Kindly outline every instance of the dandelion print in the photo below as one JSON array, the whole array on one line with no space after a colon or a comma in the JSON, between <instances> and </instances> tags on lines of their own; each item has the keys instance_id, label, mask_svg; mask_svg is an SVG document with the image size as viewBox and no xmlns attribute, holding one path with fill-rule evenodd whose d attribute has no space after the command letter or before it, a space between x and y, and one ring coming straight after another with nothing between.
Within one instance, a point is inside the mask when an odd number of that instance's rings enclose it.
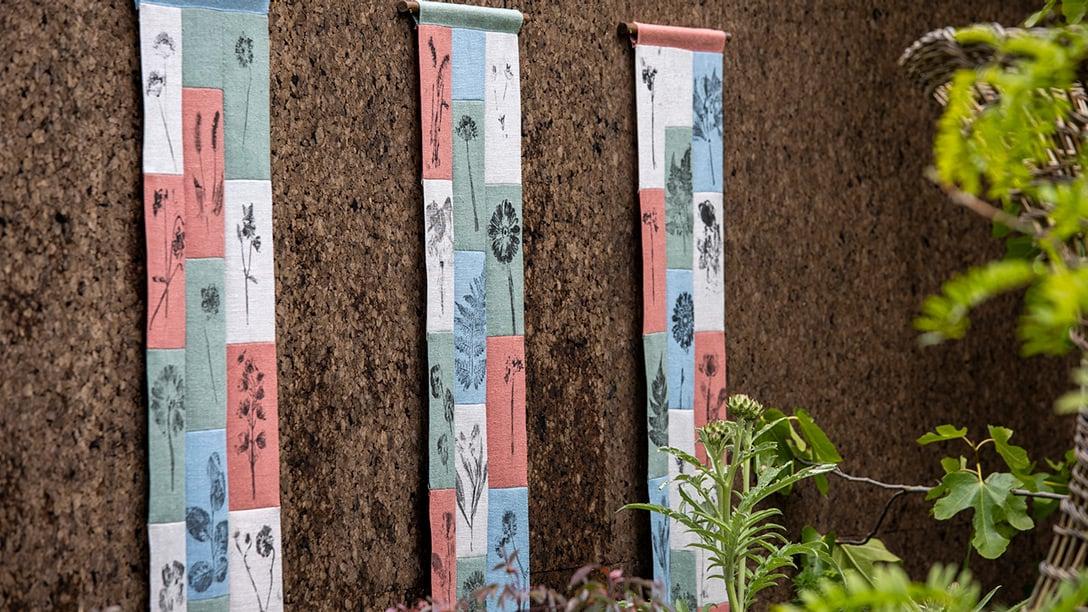
<instances>
[{"instance_id":1,"label":"dandelion print","mask_svg":"<svg viewBox=\"0 0 1088 612\"><path fill-rule=\"evenodd\" d=\"M152 419L162 435L167 437L170 460L171 491L175 486L175 460L174 439L183 434L185 427L185 387L184 378L179 370L173 365L167 365L162 369L152 386L150 393Z\"/></svg>"},{"instance_id":2,"label":"dandelion print","mask_svg":"<svg viewBox=\"0 0 1088 612\"><path fill-rule=\"evenodd\" d=\"M239 66L247 70L248 74L244 118L242 136L242 144L245 145L246 136L248 127L248 119L252 81L252 67L254 58L253 51L253 40L244 33L238 37L235 46L235 58Z\"/></svg>"},{"instance_id":3,"label":"dandelion print","mask_svg":"<svg viewBox=\"0 0 1088 612\"><path fill-rule=\"evenodd\" d=\"M214 401L218 404L215 376L210 350L210 344L207 327L209 322L219 313L220 307L220 296L217 287L213 285L209 285L201 289L201 308L205 316L203 333L205 341L208 367Z\"/></svg>"},{"instance_id":4,"label":"dandelion print","mask_svg":"<svg viewBox=\"0 0 1088 612\"><path fill-rule=\"evenodd\" d=\"M474 230L479 232L479 224L477 212L477 207L471 163L471 153L469 149L469 143L478 137L478 129L474 120L469 115L463 115L455 129L456 134L465 142L466 157L468 164L468 171L470 186L470 190L473 208Z\"/></svg>"},{"instance_id":5,"label":"dandelion print","mask_svg":"<svg viewBox=\"0 0 1088 612\"><path fill-rule=\"evenodd\" d=\"M510 303L510 309L513 335L517 335L513 281L511 263L519 250L521 241L521 230L520 223L513 205L508 199L504 199L496 208L492 215L488 230L488 236L491 242L491 250L496 259L506 266L507 272Z\"/></svg>"}]
</instances>

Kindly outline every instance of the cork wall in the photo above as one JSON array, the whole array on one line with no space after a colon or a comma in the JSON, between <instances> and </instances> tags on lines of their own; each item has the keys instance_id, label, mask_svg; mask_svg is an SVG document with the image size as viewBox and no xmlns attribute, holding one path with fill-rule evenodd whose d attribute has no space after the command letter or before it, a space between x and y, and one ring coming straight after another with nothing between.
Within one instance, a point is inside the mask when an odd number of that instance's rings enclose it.
<instances>
[{"instance_id":1,"label":"cork wall","mask_svg":"<svg viewBox=\"0 0 1088 612\"><path fill-rule=\"evenodd\" d=\"M1014 23L1035 7L1033 1L975 0L620 1L528 0L516 4L529 17L521 35L523 108L525 273L531 543L533 580L560 587L585 562L613 563L641 576L650 572L648 517L616 511L624 502L645 498L645 438L632 51L614 32L619 19L730 29L735 35L725 51L726 275L730 388L781 406L805 406L840 444L850 471L902 482L924 482L934 476L939 449L919 449L912 440L935 423L1007 424L1034 454L1055 454L1071 444L1071 422L1050 415L1049 402L1064 386L1066 363L1016 357L1012 298L985 307L968 341L921 350L909 322L922 298L953 271L1000 253L984 225L948 204L921 179L937 108L906 80L894 61L914 38L935 27L986 20ZM424 286L415 33L388 1L315 0L271 3L271 99L285 596L294 609L376 608L424 595L427 583ZM0 240L0 608L138 608L146 606L146 430L143 338L145 302L140 167L141 120L137 19L131 0L51 2L8 0L0 16ZM917 576L933 560L959 562L968 546L964 521L935 525L921 500L908 500L893 509L882 536ZM791 526L811 524L849 536L867 533L888 494L836 483L828 499L805 489L787 504ZM1004 583L1010 600L1028 587L1049 536L1020 537L1005 560L971 564L986 584Z\"/></svg>"}]
</instances>

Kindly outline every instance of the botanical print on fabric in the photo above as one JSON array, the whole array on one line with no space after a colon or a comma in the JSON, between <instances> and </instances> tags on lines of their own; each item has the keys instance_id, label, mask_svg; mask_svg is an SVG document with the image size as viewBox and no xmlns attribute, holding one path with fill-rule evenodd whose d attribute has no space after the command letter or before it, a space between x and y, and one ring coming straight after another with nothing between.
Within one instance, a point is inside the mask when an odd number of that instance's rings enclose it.
<instances>
[{"instance_id":1,"label":"botanical print on fabric","mask_svg":"<svg viewBox=\"0 0 1088 612\"><path fill-rule=\"evenodd\" d=\"M430 562L432 582L435 587L431 595L439 602L448 603L456 601L457 584L457 559L455 554L456 538L456 518L457 509L454 490L447 488L429 491L429 507L431 530L431 547L432 553Z\"/></svg>"},{"instance_id":2,"label":"botanical print on fabric","mask_svg":"<svg viewBox=\"0 0 1088 612\"><path fill-rule=\"evenodd\" d=\"M517 32L522 15L507 9L484 9L423 0L417 13L419 54L424 233L427 280L427 401L429 517L432 546L430 562L431 594L435 601L449 603L484 586L501 551L517 547L528 586L527 445L525 410L528 371L524 340L524 253L521 190L520 93ZM484 602L472 601L467 610L492 609ZM517 504L503 496L521 491Z\"/></svg>"},{"instance_id":3,"label":"botanical print on fabric","mask_svg":"<svg viewBox=\"0 0 1088 612\"><path fill-rule=\"evenodd\" d=\"M190 600L212 599L228 593L227 573L228 567L228 519L225 439L223 429L192 431L186 434L186 509L185 522L187 533L188 596Z\"/></svg>"},{"instance_id":4,"label":"botanical print on fabric","mask_svg":"<svg viewBox=\"0 0 1088 612\"><path fill-rule=\"evenodd\" d=\"M224 201L225 153L222 90L185 88L183 92L183 143L185 161L184 192L186 203L186 218L190 221L188 228L189 258L223 257L223 213Z\"/></svg>"},{"instance_id":5,"label":"botanical print on fabric","mask_svg":"<svg viewBox=\"0 0 1088 612\"><path fill-rule=\"evenodd\" d=\"M149 500L149 597L151 610L265 610L282 608L279 548L279 454L275 350L275 293L269 129L268 6L252 0L217 0L214 8L196 8L185 2L169 7L138 0L144 130L143 162L147 284L147 357ZM267 514L266 529L252 528L246 553L244 531L234 536L233 510L251 508ZM249 564L260 592L231 578ZM231 565L240 545L239 567Z\"/></svg>"},{"instance_id":6,"label":"botanical print on fabric","mask_svg":"<svg viewBox=\"0 0 1088 612\"><path fill-rule=\"evenodd\" d=\"M459 556L485 555L487 541L488 503L488 461L486 445L487 439L486 408L482 405L456 406L455 413L456 500L458 509L457 524L457 548Z\"/></svg>"},{"instance_id":7,"label":"botanical print on fabric","mask_svg":"<svg viewBox=\"0 0 1088 612\"><path fill-rule=\"evenodd\" d=\"M275 364L276 360L275 344L228 344L227 357L228 398L227 431L228 451L230 455L231 510L249 509L279 505L278 393Z\"/></svg>"},{"instance_id":8,"label":"botanical print on fabric","mask_svg":"<svg viewBox=\"0 0 1088 612\"><path fill-rule=\"evenodd\" d=\"M226 185L226 215L227 247L225 251L225 280L227 292L226 309L227 343L268 342L275 339L275 284L272 245L271 183L267 181L227 180Z\"/></svg>"},{"instance_id":9,"label":"botanical print on fabric","mask_svg":"<svg viewBox=\"0 0 1088 612\"><path fill-rule=\"evenodd\" d=\"M151 610L161 612L180 612L186 610L187 593L186 540L186 526L184 522L151 524L147 527L150 552L150 578Z\"/></svg>"},{"instance_id":10,"label":"botanical print on fabric","mask_svg":"<svg viewBox=\"0 0 1088 612\"><path fill-rule=\"evenodd\" d=\"M491 488L488 509L488 537L489 549L487 555L487 584L496 584L501 589L508 585L519 591L526 591L530 588L528 530L528 497L526 488ZM518 608L510 601L501 606L495 596L488 601L487 610L517 610ZM503 565L512 558L511 571L507 570Z\"/></svg>"},{"instance_id":11,"label":"botanical print on fabric","mask_svg":"<svg viewBox=\"0 0 1088 612\"><path fill-rule=\"evenodd\" d=\"M651 513L650 518L651 535L653 547L653 579L661 584L665 593L669 593L671 580L671 566L668 555L670 536L669 519L658 513ZM648 480L649 503L668 506L669 495L667 476Z\"/></svg>"},{"instance_id":12,"label":"botanical print on fabric","mask_svg":"<svg viewBox=\"0 0 1088 612\"><path fill-rule=\"evenodd\" d=\"M141 60L145 121L143 151L143 169L145 174L180 174L183 169L182 130L182 27L181 10L177 8L152 5L141 6L140 19Z\"/></svg>"},{"instance_id":13,"label":"botanical print on fabric","mask_svg":"<svg viewBox=\"0 0 1088 612\"><path fill-rule=\"evenodd\" d=\"M184 192L181 175L146 175L144 181L144 201L148 287L148 348L181 348L185 346L185 279L186 233Z\"/></svg>"},{"instance_id":14,"label":"botanical print on fabric","mask_svg":"<svg viewBox=\"0 0 1088 612\"><path fill-rule=\"evenodd\" d=\"M250 510L230 511L230 539L229 543L230 565L230 609L251 612L277 612L284 609L282 581L282 540L280 530L280 510L277 506Z\"/></svg>"},{"instance_id":15,"label":"botanical print on fabric","mask_svg":"<svg viewBox=\"0 0 1088 612\"><path fill-rule=\"evenodd\" d=\"M679 509L680 495L675 479L691 467L659 451L663 445L683 449L705 463L706 451L697 441L697 429L714 420L726 418L725 271L722 151L724 120L722 113L722 54L710 51L719 43L685 36L684 29L641 24L634 54L634 84L638 119L639 201L643 264L643 328L647 405L648 478L651 485L651 502L655 502L653 482L665 482L671 509ZM709 570L706 556L693 552L694 535L654 513L651 519L653 556L656 576L667 575L666 594L674 606L682 601L692 610L697 605L713 609L726 595L704 585Z\"/></svg>"}]
</instances>

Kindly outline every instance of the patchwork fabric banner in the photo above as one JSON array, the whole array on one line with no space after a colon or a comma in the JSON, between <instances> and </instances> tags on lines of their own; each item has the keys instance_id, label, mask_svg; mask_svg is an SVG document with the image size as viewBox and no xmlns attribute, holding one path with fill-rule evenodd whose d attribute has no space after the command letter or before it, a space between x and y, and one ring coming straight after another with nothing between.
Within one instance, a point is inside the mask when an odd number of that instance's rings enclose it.
<instances>
[{"instance_id":1,"label":"patchwork fabric banner","mask_svg":"<svg viewBox=\"0 0 1088 612\"><path fill-rule=\"evenodd\" d=\"M695 430L710 421L726 418L722 164L722 53L726 34L718 31L638 24L635 54L639 180L643 248L644 348L646 372L650 502L679 509L681 500L674 479L684 467L658 448L664 446L678 447L706 461L705 450L697 444ZM651 518L654 576L663 583L672 602L685 599L690 608L712 606L727 601L723 583L710 577L708 554L691 546L698 539L676 522L654 513Z\"/></svg>"},{"instance_id":2,"label":"patchwork fabric banner","mask_svg":"<svg viewBox=\"0 0 1088 612\"><path fill-rule=\"evenodd\" d=\"M250 0L139 2L144 114L144 214L147 245L147 357L149 464L150 609L155 610L282 610L283 604L279 492L279 454L275 327L275 293L269 135L269 64L267 3Z\"/></svg>"},{"instance_id":3,"label":"patchwork fabric banner","mask_svg":"<svg viewBox=\"0 0 1088 612\"><path fill-rule=\"evenodd\" d=\"M429 467L432 597L447 604L488 583L528 587L529 575L526 421L525 416L526 366L524 350L520 85L518 36L522 20L520 12L423 1L418 14L426 268L427 272L427 339L429 358ZM510 555L516 555L515 574L493 569ZM487 608L501 609L493 599Z\"/></svg>"}]
</instances>

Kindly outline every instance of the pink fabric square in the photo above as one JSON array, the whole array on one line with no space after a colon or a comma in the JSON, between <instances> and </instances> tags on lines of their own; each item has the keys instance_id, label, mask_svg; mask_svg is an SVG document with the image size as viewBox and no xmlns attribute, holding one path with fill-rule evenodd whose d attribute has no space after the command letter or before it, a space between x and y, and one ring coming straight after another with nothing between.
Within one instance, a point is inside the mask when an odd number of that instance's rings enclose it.
<instances>
[{"instance_id":1,"label":"pink fabric square","mask_svg":"<svg viewBox=\"0 0 1088 612\"><path fill-rule=\"evenodd\" d=\"M187 242L182 175L168 175L146 174L144 178L144 211L146 238L148 303L147 336L147 348L185 348L186 313L185 263Z\"/></svg>"},{"instance_id":2,"label":"pink fabric square","mask_svg":"<svg viewBox=\"0 0 1088 612\"><path fill-rule=\"evenodd\" d=\"M486 405L487 419L488 471L491 488L527 487L527 446L525 405L526 373L524 353L524 338L519 335L487 338L487 383Z\"/></svg>"},{"instance_id":3,"label":"pink fabric square","mask_svg":"<svg viewBox=\"0 0 1088 612\"><path fill-rule=\"evenodd\" d=\"M725 341L725 333L718 331L708 331L695 333L695 348L696 360L694 408L695 427L699 428L714 420L723 420L727 418L726 362ZM699 460L705 463L707 459L705 449L696 436L696 455Z\"/></svg>"},{"instance_id":4,"label":"pink fabric square","mask_svg":"<svg viewBox=\"0 0 1088 612\"><path fill-rule=\"evenodd\" d=\"M456 512L455 489L436 489L429 492L429 508L431 531L431 571L432 595L437 603L450 604L456 602L457 572L456 545Z\"/></svg>"},{"instance_id":5,"label":"pink fabric square","mask_svg":"<svg viewBox=\"0 0 1088 612\"><path fill-rule=\"evenodd\" d=\"M450 28L430 25L422 25L418 27L419 47L423 174L424 179L452 179L452 32Z\"/></svg>"},{"instance_id":6,"label":"pink fabric square","mask_svg":"<svg viewBox=\"0 0 1088 612\"><path fill-rule=\"evenodd\" d=\"M223 92L218 89L184 88L182 95L182 136L184 151L184 187L186 207L188 249L190 258L223 257L224 251L224 149Z\"/></svg>"},{"instance_id":7,"label":"pink fabric square","mask_svg":"<svg viewBox=\"0 0 1088 612\"><path fill-rule=\"evenodd\" d=\"M274 343L255 343L251 344L228 344L227 349L227 444L230 511L279 506L279 466L278 399L276 364L276 348Z\"/></svg>"},{"instance_id":8,"label":"pink fabric square","mask_svg":"<svg viewBox=\"0 0 1088 612\"><path fill-rule=\"evenodd\" d=\"M639 193L641 210L643 274L643 302L644 306L643 329L644 335L666 331L666 270L667 262L665 228L665 195L663 189L641 189Z\"/></svg>"}]
</instances>

